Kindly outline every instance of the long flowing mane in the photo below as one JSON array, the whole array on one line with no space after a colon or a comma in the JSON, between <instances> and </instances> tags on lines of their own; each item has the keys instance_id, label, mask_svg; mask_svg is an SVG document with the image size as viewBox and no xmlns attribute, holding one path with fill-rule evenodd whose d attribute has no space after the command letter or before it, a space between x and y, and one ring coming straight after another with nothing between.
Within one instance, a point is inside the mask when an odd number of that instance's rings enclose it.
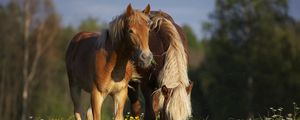
<instances>
[{"instance_id":1,"label":"long flowing mane","mask_svg":"<svg viewBox=\"0 0 300 120\"><path fill-rule=\"evenodd\" d=\"M167 51L166 52L165 60L165 64L158 77L160 87L164 85L168 87L169 88L173 88L173 92L169 102L167 103L166 112L167 118L169 118L173 120L182 120L187 119L190 115L191 117L191 106L190 97L187 93L186 91L186 87L189 86L189 81L187 73L187 55L178 32L176 28L171 21L160 17L157 17L152 19L154 23L154 28L157 28L166 35L168 40L170 40L170 45ZM160 94L159 97L159 101L160 107L162 107L164 98L162 94L160 89L159 89L153 93L155 94Z\"/></svg>"}]
</instances>

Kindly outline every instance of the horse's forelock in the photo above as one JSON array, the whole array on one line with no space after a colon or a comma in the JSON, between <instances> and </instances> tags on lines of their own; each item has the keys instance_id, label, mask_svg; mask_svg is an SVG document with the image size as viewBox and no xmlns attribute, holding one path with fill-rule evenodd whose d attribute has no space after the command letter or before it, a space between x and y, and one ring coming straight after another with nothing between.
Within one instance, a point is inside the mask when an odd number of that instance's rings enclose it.
<instances>
[{"instance_id":1,"label":"horse's forelock","mask_svg":"<svg viewBox=\"0 0 300 120\"><path fill-rule=\"evenodd\" d=\"M118 16L113 19L109 24L109 33L112 38L112 43L115 44L123 39L128 39L125 35L127 31L126 31L128 26L125 26L130 22L136 23L138 24L143 21L148 21L149 18L143 13L137 10L134 10L132 14L132 15L129 16L125 15L125 13Z\"/></svg>"}]
</instances>

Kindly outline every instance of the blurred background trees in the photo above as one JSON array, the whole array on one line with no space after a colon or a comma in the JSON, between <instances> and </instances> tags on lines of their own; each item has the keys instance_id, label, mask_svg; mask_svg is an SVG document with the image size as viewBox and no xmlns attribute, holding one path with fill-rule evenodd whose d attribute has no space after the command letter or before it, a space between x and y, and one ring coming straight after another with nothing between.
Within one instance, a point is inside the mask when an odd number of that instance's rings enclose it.
<instances>
[{"instance_id":1,"label":"blurred background trees","mask_svg":"<svg viewBox=\"0 0 300 120\"><path fill-rule=\"evenodd\" d=\"M300 102L300 68L299 64L300 52L299 23L288 15L288 11L287 0L217 0L215 10L211 15L211 22L207 23L209 33L210 37L205 39L201 42L205 48L205 60L202 67L195 71L191 72L192 77L199 81L193 92L200 91L204 92L202 98L198 98L197 94L193 96L193 103L203 102L202 106L194 107L194 113L198 115L209 116L214 119L237 118L244 118L256 116L260 114L266 114L269 107L282 107L287 108L283 113L292 112L292 102ZM200 108L199 112L197 108Z\"/></svg>"},{"instance_id":2,"label":"blurred background trees","mask_svg":"<svg viewBox=\"0 0 300 120\"><path fill-rule=\"evenodd\" d=\"M300 22L289 16L287 0L216 0L215 10L210 14L211 20L201 24L204 31L204 38L197 38L194 32L189 25L182 25L189 41L189 59L190 65L189 76L195 83L192 94L193 115L195 119L205 118L214 119L245 118L267 114L269 107L284 107L284 113L291 112L293 102L300 103L300 26ZM98 31L107 25L98 22L93 18L87 18L77 27L62 25L60 16L56 11L51 0L36 0L24 1L12 0L6 5L0 5L0 57L0 118L4 120L22 119L22 112L25 118L31 117L52 118L62 118L66 119L72 116L73 110L69 94L68 81L66 75L64 60L65 50L70 39L79 31ZM110 119L112 114L112 105L107 99L104 109L105 119ZM84 101L88 103L89 95L83 94Z\"/></svg>"}]
</instances>

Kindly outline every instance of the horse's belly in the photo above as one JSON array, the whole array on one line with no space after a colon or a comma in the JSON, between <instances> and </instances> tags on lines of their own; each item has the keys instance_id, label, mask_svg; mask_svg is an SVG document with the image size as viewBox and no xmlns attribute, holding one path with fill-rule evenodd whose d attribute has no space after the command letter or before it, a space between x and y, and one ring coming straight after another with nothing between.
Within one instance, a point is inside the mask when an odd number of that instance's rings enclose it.
<instances>
[{"instance_id":1,"label":"horse's belly","mask_svg":"<svg viewBox=\"0 0 300 120\"><path fill-rule=\"evenodd\" d=\"M93 82L94 76L88 69L82 68L77 68L79 69L75 69L74 80L75 83L87 92L90 92L92 87L91 86Z\"/></svg>"},{"instance_id":2,"label":"horse's belly","mask_svg":"<svg viewBox=\"0 0 300 120\"><path fill-rule=\"evenodd\" d=\"M86 53L84 54L86 55L80 54L78 54L78 56L72 63L72 70L73 82L75 83L83 89L88 92L90 92L92 87L93 80L95 79L94 59L92 54Z\"/></svg>"}]
</instances>

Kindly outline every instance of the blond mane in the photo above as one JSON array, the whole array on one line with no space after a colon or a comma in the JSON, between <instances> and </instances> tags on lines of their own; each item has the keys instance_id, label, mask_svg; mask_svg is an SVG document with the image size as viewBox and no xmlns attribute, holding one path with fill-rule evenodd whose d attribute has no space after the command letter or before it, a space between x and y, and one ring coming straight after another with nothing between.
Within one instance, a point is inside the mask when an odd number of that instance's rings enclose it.
<instances>
[{"instance_id":1,"label":"blond mane","mask_svg":"<svg viewBox=\"0 0 300 120\"><path fill-rule=\"evenodd\" d=\"M171 40L170 41L170 45L167 51L166 50L165 64L158 77L160 87L164 86L164 85L168 88L173 88L173 93L171 97L169 103L168 101L165 113L166 111L167 118L171 119L172 120L183 120L188 119L191 115L191 104L190 97L187 93L186 91L186 87L189 86L189 81L187 73L187 55L185 51L184 47L181 41L181 38L178 33L176 28L171 21L168 20L164 18L159 17L151 19L153 20L153 24L159 29L163 30L164 33L167 34L167 39ZM159 103L161 108L162 108L164 99L160 89L156 91L155 90L154 94L159 94Z\"/></svg>"}]
</instances>

